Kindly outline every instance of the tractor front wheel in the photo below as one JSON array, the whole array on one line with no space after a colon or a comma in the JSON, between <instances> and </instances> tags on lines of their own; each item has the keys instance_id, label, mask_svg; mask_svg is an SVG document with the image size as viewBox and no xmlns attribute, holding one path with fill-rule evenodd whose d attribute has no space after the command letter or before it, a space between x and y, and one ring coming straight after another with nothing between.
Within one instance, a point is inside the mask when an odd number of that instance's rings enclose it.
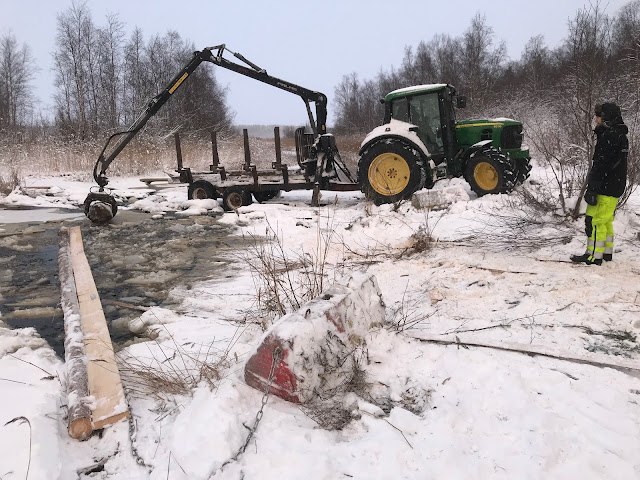
<instances>
[{"instance_id":1,"label":"tractor front wheel","mask_svg":"<svg viewBox=\"0 0 640 480\"><path fill-rule=\"evenodd\" d=\"M509 159L504 155L499 152L489 152L486 151L473 153L466 165L464 175L472 190L479 196L487 194L502 193L507 193L511 191L515 185L516 181L516 175Z\"/></svg>"},{"instance_id":2,"label":"tractor front wheel","mask_svg":"<svg viewBox=\"0 0 640 480\"><path fill-rule=\"evenodd\" d=\"M409 198L413 193L421 188L424 183L422 168L422 162L419 155L414 148L397 139L386 139L369 146L363 153L358 164L358 177L361 191L365 194L366 198L373 201L377 205L385 203L390 203Z\"/></svg>"}]
</instances>

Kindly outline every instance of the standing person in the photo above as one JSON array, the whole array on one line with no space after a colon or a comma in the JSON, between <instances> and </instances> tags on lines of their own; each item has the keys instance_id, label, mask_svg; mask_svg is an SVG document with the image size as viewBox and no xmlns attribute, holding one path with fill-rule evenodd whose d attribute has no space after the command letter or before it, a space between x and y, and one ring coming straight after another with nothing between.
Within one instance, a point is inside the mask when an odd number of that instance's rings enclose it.
<instances>
[{"instance_id":1,"label":"standing person","mask_svg":"<svg viewBox=\"0 0 640 480\"><path fill-rule=\"evenodd\" d=\"M613 226L614 214L618 200L626 188L628 145L627 133L628 129L622 118L620 107L614 103L606 103L595 106L595 120L596 126L594 131L597 137L592 166L588 176L588 185L584 198L587 205L585 221L585 231L588 238L586 252L582 255L574 255L570 257L573 262L600 265L605 261L611 261L613 257L613 245L614 235Z\"/></svg>"}]
</instances>

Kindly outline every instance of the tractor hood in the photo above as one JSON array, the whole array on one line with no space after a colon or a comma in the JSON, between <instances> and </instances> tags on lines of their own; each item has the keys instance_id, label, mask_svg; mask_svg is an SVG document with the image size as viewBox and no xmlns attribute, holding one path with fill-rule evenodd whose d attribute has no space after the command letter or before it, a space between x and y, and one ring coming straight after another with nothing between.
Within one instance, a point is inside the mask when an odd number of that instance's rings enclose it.
<instances>
[{"instance_id":1,"label":"tractor hood","mask_svg":"<svg viewBox=\"0 0 640 480\"><path fill-rule=\"evenodd\" d=\"M456 123L456 128L483 127L483 126L487 127L500 128L506 125L519 125L522 123L515 120L508 118L494 118L492 119L474 119L470 120L460 121Z\"/></svg>"},{"instance_id":2,"label":"tractor hood","mask_svg":"<svg viewBox=\"0 0 640 480\"><path fill-rule=\"evenodd\" d=\"M514 158L529 157L528 149L522 149L523 139L523 126L521 122L508 118L494 118L492 119L478 119L462 121L456 124L456 137L459 148L467 149L479 142L490 140L494 148L507 152Z\"/></svg>"}]
</instances>

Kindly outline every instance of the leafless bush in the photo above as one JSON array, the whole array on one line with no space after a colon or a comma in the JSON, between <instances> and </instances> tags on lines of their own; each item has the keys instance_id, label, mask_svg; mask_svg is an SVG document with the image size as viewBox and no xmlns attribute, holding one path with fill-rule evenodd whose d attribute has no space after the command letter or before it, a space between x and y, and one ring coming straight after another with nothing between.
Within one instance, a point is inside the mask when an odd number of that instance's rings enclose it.
<instances>
[{"instance_id":1,"label":"leafless bush","mask_svg":"<svg viewBox=\"0 0 640 480\"><path fill-rule=\"evenodd\" d=\"M167 401L176 396L189 394L196 386L204 382L211 388L215 388L222 377L222 373L230 364L229 351L237 339L237 334L232 339L224 350L216 348L213 343L206 345L191 342L187 344L179 345L172 336L170 342L162 343L156 342L147 342L148 356L142 357L133 355L126 351L119 352L116 358L125 389L133 395L150 396L162 401Z\"/></svg>"},{"instance_id":2,"label":"leafless bush","mask_svg":"<svg viewBox=\"0 0 640 480\"><path fill-rule=\"evenodd\" d=\"M400 302L396 308L390 307L387 314L389 329L398 332L400 332L415 328L427 321L438 312L436 310L425 312L424 300L420 300L413 298L407 294L408 282Z\"/></svg>"},{"instance_id":3,"label":"leafless bush","mask_svg":"<svg viewBox=\"0 0 640 480\"><path fill-rule=\"evenodd\" d=\"M548 207L557 202L554 209L559 207L565 215L569 212L565 201L569 197L581 195L586 181L586 177L589 166L588 158L592 149L587 150L568 139L568 132L558 115L554 115L550 110L540 111L534 109L527 128L528 140L536 151L536 160L552 174L548 185L543 186L548 195L545 199Z\"/></svg>"},{"instance_id":4,"label":"leafless bush","mask_svg":"<svg viewBox=\"0 0 640 480\"><path fill-rule=\"evenodd\" d=\"M433 249L437 242L437 238L433 235L433 231L438 222L432 222L427 211L421 224L415 230L412 226L413 232L405 244L396 244L384 243L373 237L367 237L366 244L362 245L352 242L348 243L340 242L343 250L358 260L352 262L358 264L365 264L376 263L391 258L397 260L410 255L423 253ZM365 204L365 215L368 217L373 216ZM358 219L345 229L349 230L357 222L362 219Z\"/></svg>"},{"instance_id":5,"label":"leafless bush","mask_svg":"<svg viewBox=\"0 0 640 480\"><path fill-rule=\"evenodd\" d=\"M256 299L257 307L263 319L262 323L263 329L267 328L273 319L300 308L303 304L319 295L327 285L328 271L328 257L335 232L332 217L327 217L325 228L318 220L315 246L313 251L291 251L286 248L282 233L267 222L266 237L250 236L247 249L240 256L240 260L248 265L252 274L256 288Z\"/></svg>"},{"instance_id":6,"label":"leafless bush","mask_svg":"<svg viewBox=\"0 0 640 480\"><path fill-rule=\"evenodd\" d=\"M502 204L492 206L486 211L486 215L480 215L476 221L477 226L470 226L461 232L468 236L467 240L473 242L479 242L483 249L494 251L501 251L515 249L522 251L535 251L543 246L548 247L569 243L576 234L567 217L556 214L553 210L553 206L546 198L540 199L533 190L522 188L515 193L504 198Z\"/></svg>"},{"instance_id":7,"label":"leafless bush","mask_svg":"<svg viewBox=\"0 0 640 480\"><path fill-rule=\"evenodd\" d=\"M14 188L21 185L21 180L17 170L13 169L6 175L0 175L0 195L7 195L12 192Z\"/></svg>"}]
</instances>

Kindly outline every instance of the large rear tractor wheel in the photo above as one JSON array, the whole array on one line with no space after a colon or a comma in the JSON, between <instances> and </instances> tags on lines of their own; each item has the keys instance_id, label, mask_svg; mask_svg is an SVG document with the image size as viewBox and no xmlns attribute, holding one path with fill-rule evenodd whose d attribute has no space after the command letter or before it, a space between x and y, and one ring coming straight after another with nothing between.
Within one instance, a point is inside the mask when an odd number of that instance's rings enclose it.
<instances>
[{"instance_id":1,"label":"large rear tractor wheel","mask_svg":"<svg viewBox=\"0 0 640 480\"><path fill-rule=\"evenodd\" d=\"M497 151L481 151L473 154L468 161L466 166L464 175L471 188L478 196L482 196L486 194L507 193L511 191L516 183L516 172L509 158Z\"/></svg>"},{"instance_id":2,"label":"large rear tractor wheel","mask_svg":"<svg viewBox=\"0 0 640 480\"><path fill-rule=\"evenodd\" d=\"M412 147L400 140L394 139L386 139L370 146L363 153L358 164L358 177L361 191L365 194L366 198L378 205L385 203L392 203L403 199L407 199L424 185L424 178L422 170L422 161L417 151Z\"/></svg>"},{"instance_id":3,"label":"large rear tractor wheel","mask_svg":"<svg viewBox=\"0 0 640 480\"><path fill-rule=\"evenodd\" d=\"M233 186L225 189L223 196L223 209L226 211L232 211L236 210L242 206L247 206L252 204L252 197L250 192L243 188L238 186Z\"/></svg>"},{"instance_id":4,"label":"large rear tractor wheel","mask_svg":"<svg viewBox=\"0 0 640 480\"><path fill-rule=\"evenodd\" d=\"M197 180L189 185L188 190L188 199L191 200L196 199L200 200L207 199L217 199L218 195L216 190L214 186L209 182L204 180Z\"/></svg>"}]
</instances>

